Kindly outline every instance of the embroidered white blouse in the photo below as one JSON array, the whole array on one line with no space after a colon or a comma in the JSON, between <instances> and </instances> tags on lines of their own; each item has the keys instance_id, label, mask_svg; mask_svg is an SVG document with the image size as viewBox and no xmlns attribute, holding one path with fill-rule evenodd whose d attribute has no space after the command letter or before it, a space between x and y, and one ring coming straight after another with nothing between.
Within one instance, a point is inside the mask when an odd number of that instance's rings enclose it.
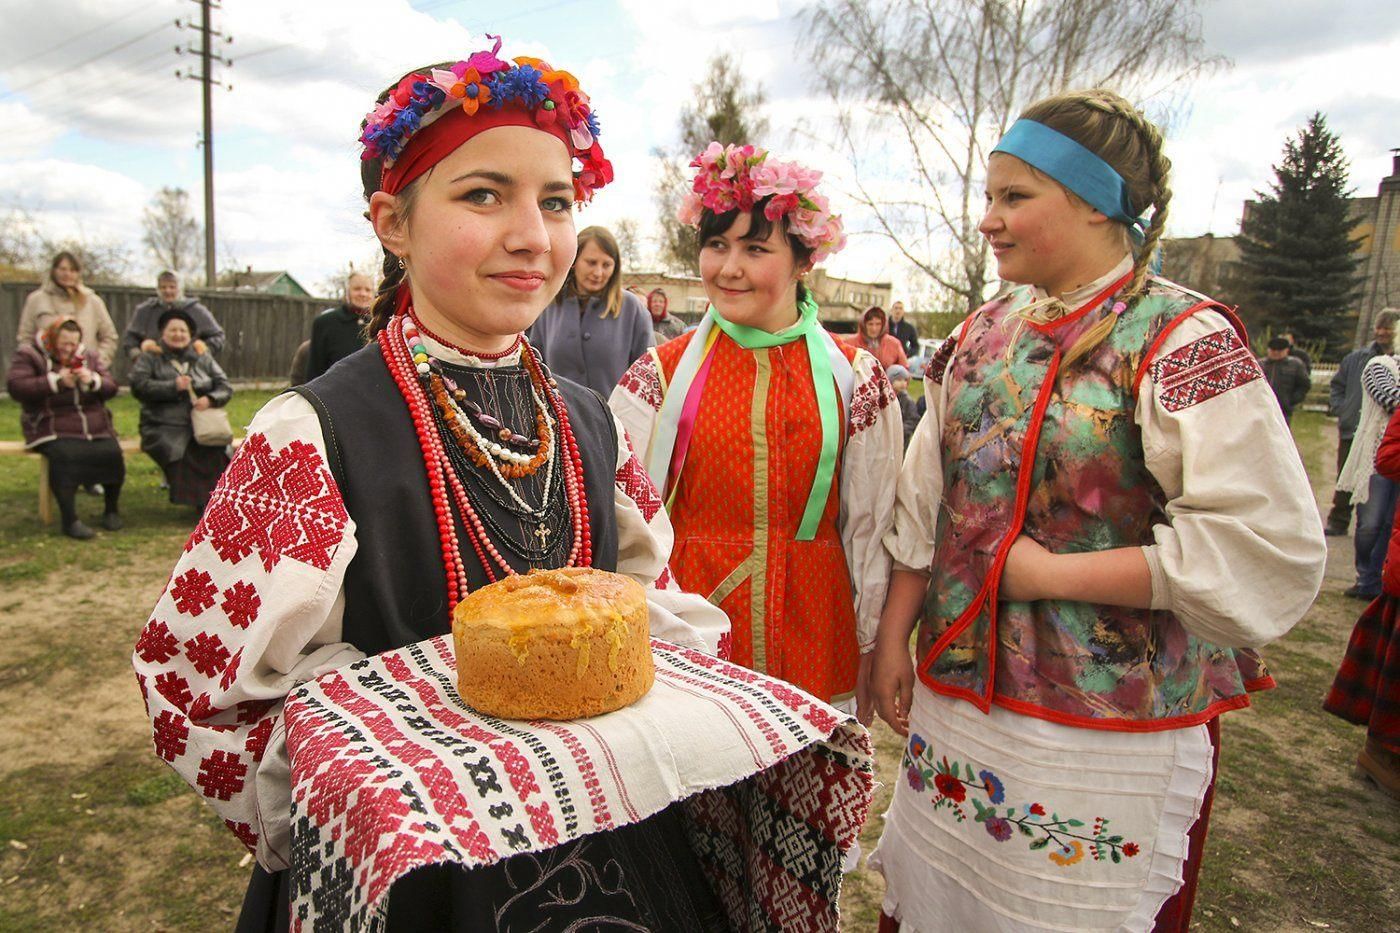
<instances>
[{"instance_id":1,"label":"embroidered white blouse","mask_svg":"<svg viewBox=\"0 0 1400 933\"><path fill-rule=\"evenodd\" d=\"M317 413L300 395L275 397L257 414L137 643L133 662L151 720L156 753L196 788L269 871L288 864L290 775L280 711L285 697L301 683L362 658L362 652L341 639L345 573L360 543L328 468L326 447ZM646 585L652 635L714 655L730 624L722 612L699 596L680 592L667 568L674 533L658 496L619 428L614 497L618 534L617 571ZM434 357L462 365L489 365L444 347L423 334L422 340ZM492 365L516 364L517 352Z\"/></svg>"}]
</instances>

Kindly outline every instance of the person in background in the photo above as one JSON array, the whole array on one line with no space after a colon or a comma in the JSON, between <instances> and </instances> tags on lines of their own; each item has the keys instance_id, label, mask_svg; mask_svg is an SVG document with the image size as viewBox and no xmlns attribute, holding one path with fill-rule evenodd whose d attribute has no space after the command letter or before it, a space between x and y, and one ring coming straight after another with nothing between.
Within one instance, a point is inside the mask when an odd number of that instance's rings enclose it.
<instances>
[{"instance_id":1,"label":"person in background","mask_svg":"<svg viewBox=\"0 0 1400 933\"><path fill-rule=\"evenodd\" d=\"M910 322L905 319L905 309L902 301L896 301L891 307L889 315L889 333L899 341L907 357L912 358L919 355L919 337L916 327Z\"/></svg>"},{"instance_id":2,"label":"person in background","mask_svg":"<svg viewBox=\"0 0 1400 933\"><path fill-rule=\"evenodd\" d=\"M1362 613L1356 623L1334 682L1324 703L1325 710L1349 722L1367 727L1365 743L1357 759L1358 773L1390 796L1400 800L1400 627L1397 623L1397 609L1400 605L1400 528L1390 533L1379 595ZM1400 484L1400 414L1392 415L1379 444L1375 460L1376 472L1393 484Z\"/></svg>"},{"instance_id":3,"label":"person in background","mask_svg":"<svg viewBox=\"0 0 1400 933\"><path fill-rule=\"evenodd\" d=\"M106 367L110 365L118 345L118 335L103 299L82 282L82 266L76 255L66 250L56 254L51 264L49 275L40 288L30 293L24 303L17 332L17 345L23 346L32 342L54 321L65 318L73 319L81 329L81 340L90 360L95 357Z\"/></svg>"},{"instance_id":4,"label":"person in background","mask_svg":"<svg viewBox=\"0 0 1400 933\"><path fill-rule=\"evenodd\" d=\"M1374 357L1388 352L1395 333L1395 325L1400 313L1400 309L1388 308L1381 311L1376 318L1372 342L1366 346L1352 351L1344 357L1330 382L1328 414L1338 418L1339 441L1336 462L1339 476L1347 459L1359 421L1364 393L1361 384L1361 373L1366 364ZM1329 536L1344 536L1348 533L1352 515L1352 501L1349 493L1337 487L1334 492L1333 503L1323 532Z\"/></svg>"},{"instance_id":5,"label":"person in background","mask_svg":"<svg viewBox=\"0 0 1400 933\"><path fill-rule=\"evenodd\" d=\"M1400 347L1393 342L1389 352L1377 356L1368 361L1362 371L1361 379L1363 394L1360 417L1347 458L1338 475L1337 488L1348 492L1356 508L1355 551L1356 581L1345 593L1348 597L1371 600L1381 593L1381 576L1400 487L1375 470L1376 453L1391 415L1400 405Z\"/></svg>"},{"instance_id":6,"label":"person in background","mask_svg":"<svg viewBox=\"0 0 1400 933\"><path fill-rule=\"evenodd\" d=\"M651 322L641 298L622 289L620 255L615 238L606 228L592 226L578 232L578 255L562 289L526 334L555 374L587 386L606 399L628 367L656 343Z\"/></svg>"},{"instance_id":7,"label":"person in background","mask_svg":"<svg viewBox=\"0 0 1400 933\"><path fill-rule=\"evenodd\" d=\"M655 345L659 345L680 335L686 331L686 324L678 318L668 314L668 297L664 289L658 287L650 292L646 297L647 308L651 317L655 339Z\"/></svg>"},{"instance_id":8,"label":"person in background","mask_svg":"<svg viewBox=\"0 0 1400 933\"><path fill-rule=\"evenodd\" d=\"M294 387L304 384L307 380L308 359L311 341L308 339L301 342L294 353L289 372L289 386Z\"/></svg>"},{"instance_id":9,"label":"person in background","mask_svg":"<svg viewBox=\"0 0 1400 933\"><path fill-rule=\"evenodd\" d=\"M60 510L62 533L80 541L94 537L93 530L76 517L75 495L78 486L101 484L104 498L103 528L114 532L124 527L117 506L125 474L124 460L106 402L116 394L117 386L100 358L83 349L80 326L70 317L50 321L38 338L19 347L8 369L7 392L22 405L21 424L26 448L47 458L50 486Z\"/></svg>"},{"instance_id":10,"label":"person in background","mask_svg":"<svg viewBox=\"0 0 1400 933\"><path fill-rule=\"evenodd\" d=\"M325 372L338 361L363 347L366 341L364 328L375 297L376 288L373 279L365 273L353 272L346 279L343 304L323 312L313 320L304 382L315 378Z\"/></svg>"},{"instance_id":11,"label":"person in background","mask_svg":"<svg viewBox=\"0 0 1400 933\"><path fill-rule=\"evenodd\" d=\"M132 363L144 352L160 352L160 318L167 310L178 309L184 311L194 323L194 347L196 354L208 352L217 356L223 351L226 338L225 333L208 309L196 299L184 296L180 279L176 273L166 270L157 276L157 296L150 298L136 307L121 339L121 350Z\"/></svg>"},{"instance_id":12,"label":"person in background","mask_svg":"<svg viewBox=\"0 0 1400 933\"><path fill-rule=\"evenodd\" d=\"M868 309L862 316L858 332L846 340L850 345L865 350L873 355L885 369L897 364L907 369L909 361L899 340L889 334L886 314L882 308L875 306Z\"/></svg>"},{"instance_id":13,"label":"person in background","mask_svg":"<svg viewBox=\"0 0 1400 933\"><path fill-rule=\"evenodd\" d=\"M169 487L171 503L189 505L202 512L229 460L225 446L206 446L194 441L191 411L225 406L234 392L226 376L210 353L198 354L192 346L195 321L185 309L173 308L163 313L159 319L160 339L157 352L144 351L132 366L130 377L132 393L141 403L140 425L141 447L162 469Z\"/></svg>"},{"instance_id":14,"label":"person in background","mask_svg":"<svg viewBox=\"0 0 1400 933\"><path fill-rule=\"evenodd\" d=\"M1288 343L1288 352L1290 356L1299 360L1305 367L1310 377L1312 369L1312 361L1310 355L1296 345L1296 341L1294 333L1290 331L1282 331L1279 336L1285 339Z\"/></svg>"},{"instance_id":15,"label":"person in background","mask_svg":"<svg viewBox=\"0 0 1400 933\"><path fill-rule=\"evenodd\" d=\"M1307 369L1301 361L1289 355L1289 341L1284 336L1276 336L1268 342L1266 356L1259 361L1267 382L1275 394L1286 422L1291 422L1293 410L1305 400L1310 387L1310 380Z\"/></svg>"},{"instance_id":16,"label":"person in background","mask_svg":"<svg viewBox=\"0 0 1400 933\"><path fill-rule=\"evenodd\" d=\"M885 371L900 409L903 428L903 444L906 449L921 416L916 403L907 392L911 377L909 370L904 366L896 364Z\"/></svg>"}]
</instances>

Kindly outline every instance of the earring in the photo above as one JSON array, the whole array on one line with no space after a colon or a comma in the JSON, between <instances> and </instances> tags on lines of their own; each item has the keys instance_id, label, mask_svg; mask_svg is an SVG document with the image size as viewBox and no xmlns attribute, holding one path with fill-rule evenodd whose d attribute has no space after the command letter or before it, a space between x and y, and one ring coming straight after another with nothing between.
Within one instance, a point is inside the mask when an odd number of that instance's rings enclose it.
<instances>
[{"instance_id":1,"label":"earring","mask_svg":"<svg viewBox=\"0 0 1400 933\"><path fill-rule=\"evenodd\" d=\"M405 260L403 256L398 256L398 265L399 269L404 270L406 269L406 265Z\"/></svg>"}]
</instances>

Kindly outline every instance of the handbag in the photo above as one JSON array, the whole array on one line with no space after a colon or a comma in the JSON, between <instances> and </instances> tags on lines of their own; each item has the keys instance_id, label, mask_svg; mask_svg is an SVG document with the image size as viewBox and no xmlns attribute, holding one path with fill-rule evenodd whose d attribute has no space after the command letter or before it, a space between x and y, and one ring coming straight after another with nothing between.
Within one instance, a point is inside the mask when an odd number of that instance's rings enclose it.
<instances>
[{"instance_id":1,"label":"handbag","mask_svg":"<svg viewBox=\"0 0 1400 933\"><path fill-rule=\"evenodd\" d=\"M222 447L231 443L233 438L231 426L226 409L212 406L203 410L192 407L190 414L194 442L202 446ZM188 375L190 367L172 360L171 363L180 375ZM191 386L187 391L193 406L198 397Z\"/></svg>"}]
</instances>

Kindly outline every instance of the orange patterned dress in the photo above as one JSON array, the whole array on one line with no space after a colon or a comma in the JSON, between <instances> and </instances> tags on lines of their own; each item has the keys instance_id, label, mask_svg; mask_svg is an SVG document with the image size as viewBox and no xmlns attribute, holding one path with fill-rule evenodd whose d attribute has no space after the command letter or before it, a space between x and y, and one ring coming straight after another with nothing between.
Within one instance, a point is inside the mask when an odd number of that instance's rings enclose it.
<instances>
[{"instance_id":1,"label":"orange patterned dress","mask_svg":"<svg viewBox=\"0 0 1400 933\"><path fill-rule=\"evenodd\" d=\"M822 699L838 703L854 694L860 652L872 647L890 564L879 540L892 522L893 496L903 443L899 410L881 367L868 353L842 346L857 376L848 412L844 413L840 457L818 530L812 541L795 540L820 454L821 430L808 353L801 342L749 351L722 334L717 341L684 467L667 505L676 536L670 565L682 589L705 596L729 615L732 627L732 660L791 682ZM612 406L645 463L664 395L691 334L650 351L633 365L612 395Z\"/></svg>"}]
</instances>

